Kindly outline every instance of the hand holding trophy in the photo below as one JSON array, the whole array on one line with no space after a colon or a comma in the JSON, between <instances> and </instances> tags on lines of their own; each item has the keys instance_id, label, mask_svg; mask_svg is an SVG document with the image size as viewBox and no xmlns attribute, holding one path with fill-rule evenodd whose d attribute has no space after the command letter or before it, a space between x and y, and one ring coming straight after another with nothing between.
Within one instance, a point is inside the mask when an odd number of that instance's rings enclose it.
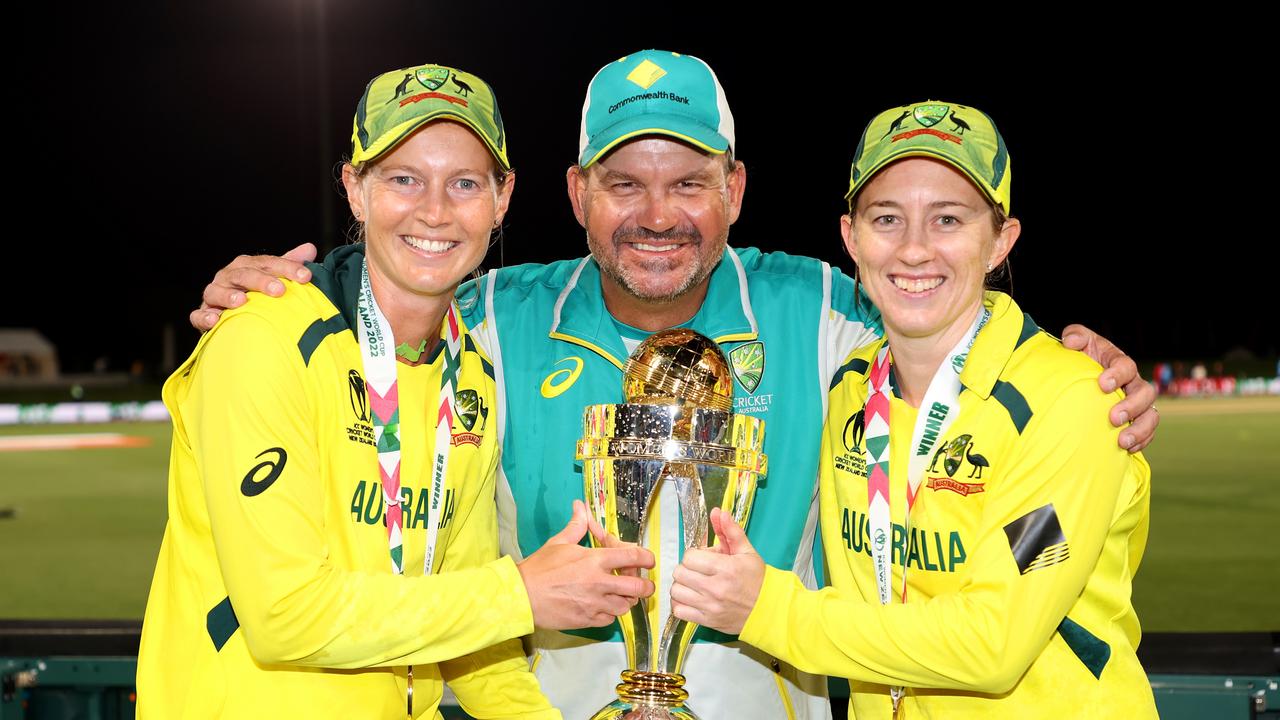
<instances>
[{"instance_id":1,"label":"hand holding trophy","mask_svg":"<svg viewBox=\"0 0 1280 720\"><path fill-rule=\"evenodd\" d=\"M732 377L727 361L715 342L693 331L679 328L653 334L634 351L625 368L624 393L627 403L589 406L584 412L584 437L578 444L578 458L584 461L585 496L591 517L622 542L646 545L651 504L660 488L677 494L686 549L712 546L711 510L718 508L745 527L757 481L767 470L767 460L762 452L763 422L756 418L732 413ZM664 718L696 719L684 702L688 697L681 672L684 656L696 626L673 616L659 618L657 602L639 602L620 618L630 669L623 671L617 699L597 713L592 720L658 720ZM661 635L653 632L661 622Z\"/></svg>"}]
</instances>

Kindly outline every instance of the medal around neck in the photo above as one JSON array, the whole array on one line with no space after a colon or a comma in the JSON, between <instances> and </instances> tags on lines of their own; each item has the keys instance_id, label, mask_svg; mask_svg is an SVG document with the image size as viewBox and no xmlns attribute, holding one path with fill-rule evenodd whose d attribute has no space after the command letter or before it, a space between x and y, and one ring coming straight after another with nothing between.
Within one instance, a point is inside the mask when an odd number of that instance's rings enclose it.
<instances>
[{"instance_id":1,"label":"medal around neck","mask_svg":"<svg viewBox=\"0 0 1280 720\"><path fill-rule=\"evenodd\" d=\"M577 458L583 461L586 503L593 516L610 533L625 542L648 545L651 507L659 491L677 494L684 548L708 548L715 540L709 518L712 508L721 507L745 528L758 479L767 473L767 458L762 452L764 421L732 412L732 370L716 342L692 330L677 328L653 334L633 352L624 370L624 404L589 405L584 412L584 435L577 445ZM591 720L658 720L666 718L697 720L685 703L688 696L681 673L685 655L697 626L672 616L660 617L656 595L634 605L628 614L619 617L630 664L617 688L618 699L595 714ZM665 586L659 577L650 577L659 589Z\"/></svg>"}]
</instances>

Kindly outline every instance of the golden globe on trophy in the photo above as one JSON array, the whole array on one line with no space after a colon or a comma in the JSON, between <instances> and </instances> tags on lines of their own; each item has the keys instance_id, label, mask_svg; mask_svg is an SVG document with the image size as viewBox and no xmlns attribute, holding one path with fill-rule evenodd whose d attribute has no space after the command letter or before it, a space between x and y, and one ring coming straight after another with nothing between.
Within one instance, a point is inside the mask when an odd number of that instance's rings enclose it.
<instances>
[{"instance_id":1,"label":"golden globe on trophy","mask_svg":"<svg viewBox=\"0 0 1280 720\"><path fill-rule=\"evenodd\" d=\"M677 328L650 335L631 355L624 372L624 404L591 405L584 411L584 437L578 442L577 457L583 461L586 503L591 514L608 532L625 542L646 545L653 526L650 509L657 492L677 493L684 548L710 548L714 539L709 517L712 509L720 506L745 528L758 479L767 472L767 458L762 452L764 422L756 418L732 413L732 375L724 354L714 341L692 330ZM672 616L660 617L657 593L618 618L624 636L630 669L623 671L617 699L595 714L591 720L658 720L664 718L697 719L685 703L688 697L681 672L686 651L697 626ZM655 587L665 586L655 576Z\"/></svg>"}]
</instances>

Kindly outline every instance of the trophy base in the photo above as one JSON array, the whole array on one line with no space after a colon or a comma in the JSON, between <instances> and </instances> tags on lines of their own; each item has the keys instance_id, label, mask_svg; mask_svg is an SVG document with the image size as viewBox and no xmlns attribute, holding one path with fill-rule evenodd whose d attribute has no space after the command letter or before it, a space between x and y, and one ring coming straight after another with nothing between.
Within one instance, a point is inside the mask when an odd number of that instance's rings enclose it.
<instances>
[{"instance_id":1,"label":"trophy base","mask_svg":"<svg viewBox=\"0 0 1280 720\"><path fill-rule=\"evenodd\" d=\"M627 670L621 673L622 683L616 687L619 698L593 715L591 720L698 720L697 716L684 705L689 693L683 689L684 676L677 674Z\"/></svg>"}]
</instances>

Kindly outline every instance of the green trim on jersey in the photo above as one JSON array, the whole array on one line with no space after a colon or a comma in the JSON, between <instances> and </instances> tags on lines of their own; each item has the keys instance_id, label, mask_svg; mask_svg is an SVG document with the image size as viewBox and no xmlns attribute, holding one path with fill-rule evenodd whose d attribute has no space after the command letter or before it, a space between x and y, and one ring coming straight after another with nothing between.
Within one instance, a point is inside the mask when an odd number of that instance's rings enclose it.
<instances>
[{"instance_id":1,"label":"green trim on jersey","mask_svg":"<svg viewBox=\"0 0 1280 720\"><path fill-rule=\"evenodd\" d=\"M329 336L349 329L346 319L339 313L327 319L318 319L309 326L297 343L299 351L303 359L304 365L309 365L312 356L323 340Z\"/></svg>"},{"instance_id":2,"label":"green trim on jersey","mask_svg":"<svg viewBox=\"0 0 1280 720\"><path fill-rule=\"evenodd\" d=\"M1135 652L1142 632L1131 601L1132 579L1140 564L1149 528L1150 468L1140 454L1130 455L1117 446L1118 431L1106 418L1119 393L1105 394L1097 388L1098 364L1041 332L1021 341L1029 322L1009 296L989 291L983 300L993 315L978 335L961 372L960 414L937 443L939 450L925 476L906 522L907 458L917 409L891 398L890 503L893 583L898 588L906 572L907 598L880 605L872 559L864 423L867 389L865 373L846 373L833 391L821 451L821 525L832 586L819 593L807 590L791 575L770 567L740 637L770 655L816 672L850 679L849 717L889 717L891 686L906 686L906 717L1028 717L1069 696L1074 709L1129 718L1156 717L1150 685ZM1015 393L1021 405L1039 410L1020 425L1010 421L1009 398ZM869 361L882 346L877 342L850 355Z\"/></svg>"}]
</instances>

